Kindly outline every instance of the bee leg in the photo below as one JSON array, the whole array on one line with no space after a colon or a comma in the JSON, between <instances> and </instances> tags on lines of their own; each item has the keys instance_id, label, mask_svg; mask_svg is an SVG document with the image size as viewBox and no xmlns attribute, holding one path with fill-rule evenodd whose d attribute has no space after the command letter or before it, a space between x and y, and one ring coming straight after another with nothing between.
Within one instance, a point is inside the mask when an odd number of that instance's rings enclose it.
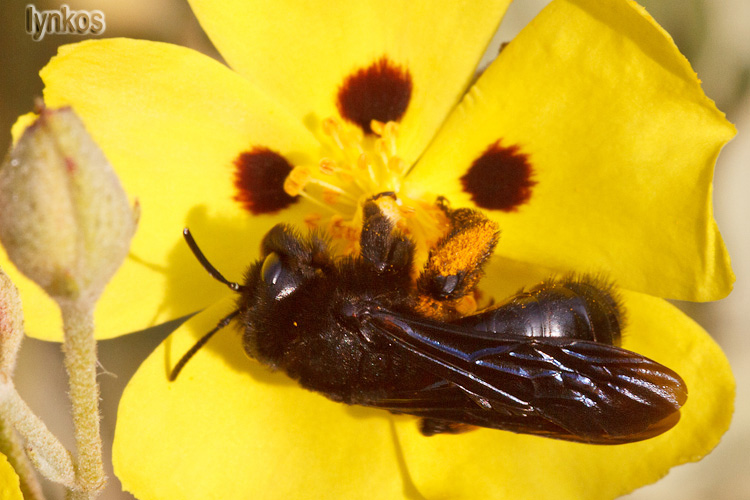
<instances>
[{"instance_id":1,"label":"bee leg","mask_svg":"<svg viewBox=\"0 0 750 500\"><path fill-rule=\"evenodd\" d=\"M395 223L381 207L376 197L365 202L363 209L363 225L360 239L361 253L361 258L379 273L399 273L404 272L408 275L411 269L414 250L412 242L401 232L395 229Z\"/></svg>"},{"instance_id":2,"label":"bee leg","mask_svg":"<svg viewBox=\"0 0 750 500\"><path fill-rule=\"evenodd\" d=\"M264 257L273 252L293 255L301 258L305 257L308 251L303 241L303 239L293 227L286 224L277 224L266 234L261 242L261 256Z\"/></svg>"},{"instance_id":3,"label":"bee leg","mask_svg":"<svg viewBox=\"0 0 750 500\"><path fill-rule=\"evenodd\" d=\"M421 302L420 308L425 314L442 319L450 319L470 312L462 302L464 298L473 303L470 296L483 274L483 266L494 250L499 238L499 230L497 224L478 211L466 208L452 210L444 203L439 206L445 211L450 223L448 234L439 241L429 254L427 262L417 281L417 287Z\"/></svg>"},{"instance_id":4,"label":"bee leg","mask_svg":"<svg viewBox=\"0 0 750 500\"><path fill-rule=\"evenodd\" d=\"M297 230L291 226L284 224L277 224L266 234L261 243L261 255L263 259L271 253L275 253L284 258L286 265L292 269L311 274L315 269L327 269L333 265L328 253L326 241L314 234L306 238L301 236Z\"/></svg>"},{"instance_id":5,"label":"bee leg","mask_svg":"<svg viewBox=\"0 0 750 500\"><path fill-rule=\"evenodd\" d=\"M426 436L431 436L442 433L453 434L458 434L468 432L477 429L477 427L467 424L431 418L421 418L418 424L420 433Z\"/></svg>"}]
</instances>

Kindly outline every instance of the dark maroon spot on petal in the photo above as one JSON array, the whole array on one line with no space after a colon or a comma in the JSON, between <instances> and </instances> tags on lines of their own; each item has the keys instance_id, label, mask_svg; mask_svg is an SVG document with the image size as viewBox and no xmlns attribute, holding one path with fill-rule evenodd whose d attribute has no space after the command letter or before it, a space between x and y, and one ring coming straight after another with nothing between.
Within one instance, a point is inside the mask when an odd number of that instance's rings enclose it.
<instances>
[{"instance_id":1,"label":"dark maroon spot on petal","mask_svg":"<svg viewBox=\"0 0 750 500\"><path fill-rule=\"evenodd\" d=\"M412 90L412 79L408 70L399 67L383 56L369 67L360 69L346 78L339 89L337 99L337 105L339 112L343 118L360 126L365 133L373 133L369 125L373 119L384 122L401 120L410 102Z\"/></svg>"},{"instance_id":2,"label":"dark maroon spot on petal","mask_svg":"<svg viewBox=\"0 0 750 500\"><path fill-rule=\"evenodd\" d=\"M475 204L482 208L506 211L516 211L519 206L527 202L531 196L531 188L537 183L531 179L533 172L527 155L519 152L519 147L515 145L504 147L497 141L486 149L480 157L475 160L465 175L461 179L464 191L470 194Z\"/></svg>"},{"instance_id":3,"label":"dark maroon spot on petal","mask_svg":"<svg viewBox=\"0 0 750 500\"><path fill-rule=\"evenodd\" d=\"M244 208L256 215L278 212L297 201L298 197L293 197L287 194L283 188L285 180L293 168L283 156L269 149L261 147L257 147L250 151L241 153L234 161L236 167L234 181L236 187L238 191L234 198L242 204Z\"/></svg>"}]
</instances>

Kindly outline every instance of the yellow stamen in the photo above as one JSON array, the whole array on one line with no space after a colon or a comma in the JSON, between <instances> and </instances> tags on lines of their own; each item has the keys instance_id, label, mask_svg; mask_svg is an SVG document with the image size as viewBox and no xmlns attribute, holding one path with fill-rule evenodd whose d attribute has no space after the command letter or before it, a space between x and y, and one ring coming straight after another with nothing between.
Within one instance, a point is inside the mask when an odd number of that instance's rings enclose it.
<instances>
[{"instance_id":1,"label":"yellow stamen","mask_svg":"<svg viewBox=\"0 0 750 500\"><path fill-rule=\"evenodd\" d=\"M335 192L351 201L356 201L356 199L343 189L337 186L313 177L309 179L309 183L318 185L324 188L324 192L326 190L333 192Z\"/></svg>"},{"instance_id":2,"label":"yellow stamen","mask_svg":"<svg viewBox=\"0 0 750 500\"><path fill-rule=\"evenodd\" d=\"M337 121L331 118L328 118L322 121L322 128L325 134L331 137L335 142L338 147L342 150L345 148L341 140L339 133L341 126Z\"/></svg>"},{"instance_id":3,"label":"yellow stamen","mask_svg":"<svg viewBox=\"0 0 750 500\"><path fill-rule=\"evenodd\" d=\"M375 140L374 147L375 145L375 150L383 164L384 165L388 165L389 158L387 152L387 146L384 139L380 138Z\"/></svg>"},{"instance_id":4,"label":"yellow stamen","mask_svg":"<svg viewBox=\"0 0 750 500\"><path fill-rule=\"evenodd\" d=\"M339 166L335 161L328 158L322 158L319 163L319 168L322 173L326 175L333 175L340 170Z\"/></svg>"},{"instance_id":5,"label":"yellow stamen","mask_svg":"<svg viewBox=\"0 0 750 500\"><path fill-rule=\"evenodd\" d=\"M363 152L358 158L357 166L363 169L367 169L371 180L373 184L378 184L376 175L374 171L372 163L368 159L367 155ZM376 192L372 194L377 194Z\"/></svg>"},{"instance_id":6,"label":"yellow stamen","mask_svg":"<svg viewBox=\"0 0 750 500\"><path fill-rule=\"evenodd\" d=\"M329 190L323 190L322 197L324 202L333 205L337 203L341 195L341 193Z\"/></svg>"},{"instance_id":7,"label":"yellow stamen","mask_svg":"<svg viewBox=\"0 0 750 500\"><path fill-rule=\"evenodd\" d=\"M334 213L338 213L334 208L327 204L322 202L315 198L309 195L305 191L301 191L297 194L302 197L313 203L318 206L323 208Z\"/></svg>"},{"instance_id":8,"label":"yellow stamen","mask_svg":"<svg viewBox=\"0 0 750 500\"><path fill-rule=\"evenodd\" d=\"M415 215L417 211L415 207L408 205L404 205L400 207L401 216L405 218L409 218L415 216Z\"/></svg>"},{"instance_id":9,"label":"yellow stamen","mask_svg":"<svg viewBox=\"0 0 750 500\"><path fill-rule=\"evenodd\" d=\"M397 126L396 122L391 121L386 124L382 133L381 136L383 138L386 152L389 157L390 158L395 156L397 152L396 140L397 130Z\"/></svg>"},{"instance_id":10,"label":"yellow stamen","mask_svg":"<svg viewBox=\"0 0 750 500\"><path fill-rule=\"evenodd\" d=\"M393 192L395 196L385 196L378 198L378 202L397 227L415 240L418 256L426 255L429 246L443 237L447 228L444 214L435 204L434 199L426 200L411 198L402 189L403 179L410 167L398 154L397 142L398 134L398 124L394 122L381 122L375 119L371 123L372 135L365 135L360 127L332 118L322 120L320 131L330 140L322 142L329 151L314 166L301 165L294 168L285 181L284 190L292 196L300 196L327 210L326 216L316 212L306 217L305 224L312 228L323 228L328 231L337 248L347 252L357 251L362 222L361 206L365 201L380 193Z\"/></svg>"},{"instance_id":11,"label":"yellow stamen","mask_svg":"<svg viewBox=\"0 0 750 500\"><path fill-rule=\"evenodd\" d=\"M386 125L382 122L374 119L370 121L370 127L373 132L378 136L382 136L385 126Z\"/></svg>"},{"instance_id":12,"label":"yellow stamen","mask_svg":"<svg viewBox=\"0 0 750 500\"><path fill-rule=\"evenodd\" d=\"M328 230L329 233L333 238L343 240L350 242L356 242L359 235L359 230L347 223L341 216L337 214L331 217L331 219Z\"/></svg>"},{"instance_id":13,"label":"yellow stamen","mask_svg":"<svg viewBox=\"0 0 750 500\"><path fill-rule=\"evenodd\" d=\"M336 131L340 130L340 124L335 118L330 117L325 119L321 123L321 127L325 134L332 135Z\"/></svg>"},{"instance_id":14,"label":"yellow stamen","mask_svg":"<svg viewBox=\"0 0 750 500\"><path fill-rule=\"evenodd\" d=\"M388 161L388 170L396 174L401 175L405 173L407 167L406 162L397 156L392 156Z\"/></svg>"},{"instance_id":15,"label":"yellow stamen","mask_svg":"<svg viewBox=\"0 0 750 500\"><path fill-rule=\"evenodd\" d=\"M289 178L300 184L304 185L311 179L312 173L308 167L298 166L293 168L289 175Z\"/></svg>"},{"instance_id":16,"label":"yellow stamen","mask_svg":"<svg viewBox=\"0 0 750 500\"><path fill-rule=\"evenodd\" d=\"M363 132L358 127L354 127L344 132L344 136L342 139L342 141L347 148L357 150L357 153L361 154L365 150L362 148Z\"/></svg>"},{"instance_id":17,"label":"yellow stamen","mask_svg":"<svg viewBox=\"0 0 750 500\"><path fill-rule=\"evenodd\" d=\"M304 222L309 229L316 229L319 225L322 218L322 215L318 213L310 213L303 218Z\"/></svg>"},{"instance_id":18,"label":"yellow stamen","mask_svg":"<svg viewBox=\"0 0 750 500\"><path fill-rule=\"evenodd\" d=\"M298 195L302 192L303 186L298 183L290 178L288 176L283 185L283 190L290 196L294 197Z\"/></svg>"}]
</instances>

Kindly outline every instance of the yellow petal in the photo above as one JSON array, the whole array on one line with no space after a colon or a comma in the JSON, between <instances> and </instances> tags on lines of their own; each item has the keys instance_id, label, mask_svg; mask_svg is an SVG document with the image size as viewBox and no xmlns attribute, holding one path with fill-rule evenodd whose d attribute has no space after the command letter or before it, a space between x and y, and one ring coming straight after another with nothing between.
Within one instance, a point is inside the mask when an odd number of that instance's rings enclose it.
<instances>
[{"instance_id":1,"label":"yellow petal","mask_svg":"<svg viewBox=\"0 0 750 500\"><path fill-rule=\"evenodd\" d=\"M238 333L232 326L218 333L188 364L175 382L167 382L167 372L192 344L235 307L232 296L193 318L162 344L145 362L127 386L119 406L113 453L114 470L126 489L142 500L234 499L239 498L270 499L308 498L387 499L400 498L405 487L399 470L391 423L381 412L337 404L311 392L301 390L283 374L273 373L244 355Z\"/></svg>"},{"instance_id":2,"label":"yellow petal","mask_svg":"<svg viewBox=\"0 0 750 500\"><path fill-rule=\"evenodd\" d=\"M0 454L0 500L23 500L22 493L20 487L20 479L4 455Z\"/></svg>"},{"instance_id":3,"label":"yellow petal","mask_svg":"<svg viewBox=\"0 0 750 500\"><path fill-rule=\"evenodd\" d=\"M191 5L202 26L230 65L302 117L309 123L337 114L336 95L345 78L360 69L368 67L383 57L409 71L413 81L413 92L399 133L399 152L410 164L419 155L471 80L475 68L509 4L509 0L486 0L475 2L445 2L438 4L420 1L402 2L397 0L309 2L292 1L252 2L237 0L226 2L191 0Z\"/></svg>"},{"instance_id":4,"label":"yellow petal","mask_svg":"<svg viewBox=\"0 0 750 500\"><path fill-rule=\"evenodd\" d=\"M234 158L255 146L266 146L295 162L317 161L319 144L295 118L283 111L244 79L217 62L189 49L160 43L122 39L112 39L64 46L42 71L47 106L71 104L118 173L128 194L140 202L141 217L128 259L106 289L96 310L97 337L106 338L136 330L198 310L221 296L226 290L202 273L181 237L182 227L189 226L209 257L232 279L239 279L245 266L256 257L259 240L278 217L252 217L234 198ZM50 300L6 263L4 254L0 263L21 290L29 334L40 339L60 339L59 315Z\"/></svg>"},{"instance_id":5,"label":"yellow petal","mask_svg":"<svg viewBox=\"0 0 750 500\"><path fill-rule=\"evenodd\" d=\"M19 116L14 124L11 129L12 138L14 145L26 129L35 121L36 121L39 115L33 112L30 112L23 115Z\"/></svg>"},{"instance_id":6,"label":"yellow petal","mask_svg":"<svg viewBox=\"0 0 750 500\"><path fill-rule=\"evenodd\" d=\"M517 146L516 157L524 155L533 172L529 200L506 211L494 210L489 214L501 224L500 255L560 270L607 271L624 287L662 297L692 300L713 300L727 295L734 279L727 254L713 217L711 199L713 166L721 148L736 132L702 91L696 75L665 32L637 4L622 0L555 0L505 48L457 108L409 178L415 189L442 194L458 205L472 205L472 198L460 180L480 156L495 144L507 150ZM486 182L479 185L489 195L503 187ZM501 171L508 163L499 163L495 171Z\"/></svg>"},{"instance_id":7,"label":"yellow petal","mask_svg":"<svg viewBox=\"0 0 750 500\"><path fill-rule=\"evenodd\" d=\"M473 499L478 498L512 498L602 500L613 498L655 481L666 474L670 467L701 458L715 446L729 425L733 409L734 382L729 365L721 350L703 329L666 301L634 292L622 292L629 325L624 333L624 347L659 361L679 373L687 384L689 396L676 427L653 439L631 444L608 446L586 445L483 429L456 436L438 436L426 438L419 434L413 419L398 419L397 426L407 466L417 489L427 498Z\"/></svg>"}]
</instances>

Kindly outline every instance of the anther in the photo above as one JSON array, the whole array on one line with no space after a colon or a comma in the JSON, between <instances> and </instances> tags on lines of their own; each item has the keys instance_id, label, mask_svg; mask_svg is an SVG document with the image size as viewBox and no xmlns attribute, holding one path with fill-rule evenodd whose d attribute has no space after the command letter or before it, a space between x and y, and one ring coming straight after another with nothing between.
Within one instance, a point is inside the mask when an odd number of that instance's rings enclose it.
<instances>
[{"instance_id":1,"label":"anther","mask_svg":"<svg viewBox=\"0 0 750 500\"><path fill-rule=\"evenodd\" d=\"M340 197L340 193L331 190L325 189L322 193L322 197L324 202L332 205L336 204Z\"/></svg>"},{"instance_id":2,"label":"anther","mask_svg":"<svg viewBox=\"0 0 750 500\"><path fill-rule=\"evenodd\" d=\"M396 142L397 133L398 129L398 123L391 121L385 124L382 136L387 153L389 157L395 156L397 151Z\"/></svg>"},{"instance_id":3,"label":"anther","mask_svg":"<svg viewBox=\"0 0 750 500\"><path fill-rule=\"evenodd\" d=\"M416 214L416 210L417 211L415 207L410 205L403 205L399 208L401 213L404 218L408 218L412 217Z\"/></svg>"},{"instance_id":4,"label":"anther","mask_svg":"<svg viewBox=\"0 0 750 500\"><path fill-rule=\"evenodd\" d=\"M388 214L400 228L422 242L430 238L440 238L444 232L438 225L438 220L429 213L436 209L433 203L425 203L405 197L400 193L402 180L409 166L398 154L397 146L398 124L394 121L372 120L370 125L372 133L361 125L351 125L332 117L320 121L320 132L330 138L329 145L333 150L314 165L298 166L291 169L284 183L284 191L291 196L299 196L321 208L303 220L309 228L326 228L333 240L344 243L345 251L356 251L361 223L361 200L371 197L373 193L394 192L394 198L387 210ZM341 150L336 151L335 143Z\"/></svg>"},{"instance_id":5,"label":"anther","mask_svg":"<svg viewBox=\"0 0 750 500\"><path fill-rule=\"evenodd\" d=\"M379 136L382 136L385 126L386 125L382 122L374 119L370 121L370 127L373 132L374 133Z\"/></svg>"},{"instance_id":6,"label":"anther","mask_svg":"<svg viewBox=\"0 0 750 500\"><path fill-rule=\"evenodd\" d=\"M341 140L339 132L341 131L341 124L336 120L332 118L328 118L323 121L321 126L324 133L332 138L340 149L344 151L344 145Z\"/></svg>"},{"instance_id":7,"label":"anther","mask_svg":"<svg viewBox=\"0 0 750 500\"><path fill-rule=\"evenodd\" d=\"M377 154L383 157L387 156L388 149L385 140L382 138L378 138L374 143L374 147Z\"/></svg>"},{"instance_id":8,"label":"anther","mask_svg":"<svg viewBox=\"0 0 750 500\"><path fill-rule=\"evenodd\" d=\"M322 158L319 163L319 168L322 173L328 175L332 175L338 170L338 166L335 161L328 158Z\"/></svg>"},{"instance_id":9,"label":"anther","mask_svg":"<svg viewBox=\"0 0 750 500\"><path fill-rule=\"evenodd\" d=\"M339 130L341 126L338 121L331 117L322 120L321 127L324 133L329 136L334 134Z\"/></svg>"},{"instance_id":10,"label":"anther","mask_svg":"<svg viewBox=\"0 0 750 500\"><path fill-rule=\"evenodd\" d=\"M304 185L308 182L312 175L311 171L308 167L300 166L296 166L289 174L289 178L290 178L299 183Z\"/></svg>"},{"instance_id":11,"label":"anther","mask_svg":"<svg viewBox=\"0 0 750 500\"><path fill-rule=\"evenodd\" d=\"M296 182L291 179L292 178L287 177L284 182L283 187L284 192L290 196L294 197L300 194L303 188L303 186Z\"/></svg>"},{"instance_id":12,"label":"anther","mask_svg":"<svg viewBox=\"0 0 750 500\"><path fill-rule=\"evenodd\" d=\"M382 136L390 138L395 138L397 134L398 130L398 123L394 121L390 121L385 124Z\"/></svg>"},{"instance_id":13,"label":"anther","mask_svg":"<svg viewBox=\"0 0 750 500\"><path fill-rule=\"evenodd\" d=\"M286 193L291 196L295 196L300 195L302 191L311 178L311 173L309 168L300 166L296 166L288 175L284 182L283 188Z\"/></svg>"},{"instance_id":14,"label":"anther","mask_svg":"<svg viewBox=\"0 0 750 500\"><path fill-rule=\"evenodd\" d=\"M303 218L304 222L306 226L310 229L314 229L318 227L323 215L319 213L310 213Z\"/></svg>"},{"instance_id":15,"label":"anther","mask_svg":"<svg viewBox=\"0 0 750 500\"><path fill-rule=\"evenodd\" d=\"M397 156L391 156L388 161L388 170L395 173L400 175L404 173L406 169L406 162Z\"/></svg>"}]
</instances>

